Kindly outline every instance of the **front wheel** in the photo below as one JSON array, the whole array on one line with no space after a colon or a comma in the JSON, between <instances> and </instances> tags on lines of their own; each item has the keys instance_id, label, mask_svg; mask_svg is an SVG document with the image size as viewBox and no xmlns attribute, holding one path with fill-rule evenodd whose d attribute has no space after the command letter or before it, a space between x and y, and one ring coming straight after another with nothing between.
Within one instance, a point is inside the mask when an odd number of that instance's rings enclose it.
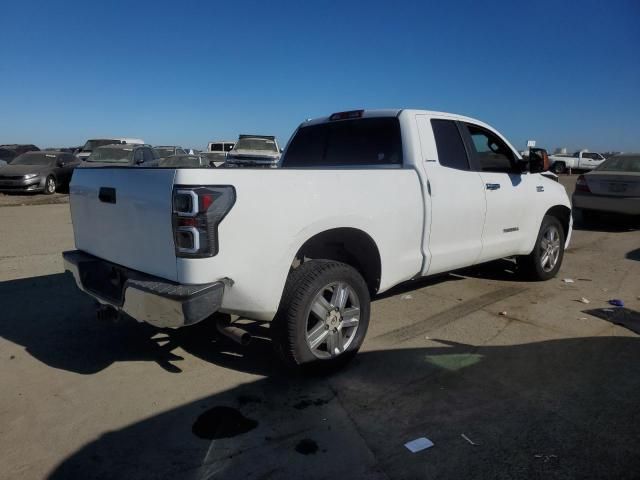
<instances>
[{"instance_id":1,"label":"front wheel","mask_svg":"<svg viewBox=\"0 0 640 480\"><path fill-rule=\"evenodd\" d=\"M54 177L52 176L48 176L45 181L44 193L48 195L55 193L56 189L56 182Z\"/></svg>"},{"instance_id":2,"label":"front wheel","mask_svg":"<svg viewBox=\"0 0 640 480\"><path fill-rule=\"evenodd\" d=\"M553 164L553 169L552 167L553 172L557 174L561 174L565 172L566 168L565 164L561 162L557 162Z\"/></svg>"},{"instance_id":3,"label":"front wheel","mask_svg":"<svg viewBox=\"0 0 640 480\"><path fill-rule=\"evenodd\" d=\"M527 256L519 257L518 262L526 276L533 280L547 280L553 278L559 270L562 263L564 253L565 237L563 228L559 220L555 217L547 215L543 219L536 241L533 251Z\"/></svg>"},{"instance_id":4,"label":"front wheel","mask_svg":"<svg viewBox=\"0 0 640 480\"><path fill-rule=\"evenodd\" d=\"M290 367L308 366L330 368L341 366L354 357L363 342L368 326L370 310L370 298L367 285L361 275L352 267L340 262L321 260L312 260L304 263L290 273L286 283L279 310L272 326L274 347L282 360Z\"/></svg>"}]
</instances>

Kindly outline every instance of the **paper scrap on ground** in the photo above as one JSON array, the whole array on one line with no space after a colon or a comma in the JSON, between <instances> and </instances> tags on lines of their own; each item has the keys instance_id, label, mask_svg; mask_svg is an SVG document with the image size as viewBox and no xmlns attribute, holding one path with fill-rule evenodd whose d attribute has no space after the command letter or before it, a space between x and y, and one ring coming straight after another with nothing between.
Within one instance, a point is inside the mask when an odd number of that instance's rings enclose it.
<instances>
[{"instance_id":1,"label":"paper scrap on ground","mask_svg":"<svg viewBox=\"0 0 640 480\"><path fill-rule=\"evenodd\" d=\"M401 296L401 299L406 300L414 299L413 298L413 296L409 294L408 294Z\"/></svg>"},{"instance_id":2,"label":"paper scrap on ground","mask_svg":"<svg viewBox=\"0 0 640 480\"><path fill-rule=\"evenodd\" d=\"M405 447L413 453L426 449L430 448L435 445L432 441L424 437L422 437L411 441L404 444Z\"/></svg>"},{"instance_id":3,"label":"paper scrap on ground","mask_svg":"<svg viewBox=\"0 0 640 480\"><path fill-rule=\"evenodd\" d=\"M461 437L466 440L469 444L476 446L478 445L478 444L474 442L467 436L463 433L462 435L461 433Z\"/></svg>"},{"instance_id":4,"label":"paper scrap on ground","mask_svg":"<svg viewBox=\"0 0 640 480\"><path fill-rule=\"evenodd\" d=\"M566 278L562 280L564 281L562 282L567 283L574 283L574 280L570 278Z\"/></svg>"},{"instance_id":5,"label":"paper scrap on ground","mask_svg":"<svg viewBox=\"0 0 640 480\"><path fill-rule=\"evenodd\" d=\"M587 304L591 303L590 302L587 298L583 297L579 300L582 303Z\"/></svg>"}]
</instances>

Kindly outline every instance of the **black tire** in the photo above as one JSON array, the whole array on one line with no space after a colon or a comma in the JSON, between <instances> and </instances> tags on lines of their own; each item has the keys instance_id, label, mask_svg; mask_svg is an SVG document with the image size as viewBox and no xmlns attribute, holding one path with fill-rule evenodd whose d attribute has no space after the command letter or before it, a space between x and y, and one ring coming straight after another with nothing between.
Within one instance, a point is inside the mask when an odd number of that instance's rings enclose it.
<instances>
[{"instance_id":1,"label":"black tire","mask_svg":"<svg viewBox=\"0 0 640 480\"><path fill-rule=\"evenodd\" d=\"M557 274L561 266L564 254L565 236L562 225L556 217L546 215L543 219L533 250L529 255L518 257L518 265L526 278L531 280L542 281L551 279ZM557 237L557 257L547 249L551 243L556 247L556 241L551 242L549 233L554 231ZM545 254L549 254L553 258L557 258L552 267L549 261L545 262Z\"/></svg>"},{"instance_id":2,"label":"black tire","mask_svg":"<svg viewBox=\"0 0 640 480\"><path fill-rule=\"evenodd\" d=\"M56 182L55 178L51 175L46 178L43 194L50 195L56 192Z\"/></svg>"},{"instance_id":3,"label":"black tire","mask_svg":"<svg viewBox=\"0 0 640 480\"><path fill-rule=\"evenodd\" d=\"M566 166L564 162L556 162L553 164L552 171L557 174L561 174L565 172L566 170Z\"/></svg>"},{"instance_id":4,"label":"black tire","mask_svg":"<svg viewBox=\"0 0 640 480\"><path fill-rule=\"evenodd\" d=\"M323 372L341 367L354 357L364 341L369 322L370 310L370 299L368 287L360 273L350 266L340 262L324 260L312 260L304 263L290 273L285 286L278 312L271 326L273 343L277 354L287 366L294 369L319 370ZM348 285L345 303L352 306L339 309L326 299L330 314L323 320L310 310L318 298L331 292L331 284L336 284L333 291L341 285ZM315 330L323 334L321 327L327 330L326 336L337 335L342 340L350 334L342 352L336 348L333 355L329 352L331 340L327 340L326 353L322 351L324 344L312 350L306 336ZM337 313L353 307L355 298L359 309L357 327L342 327L348 320ZM330 322L336 322L336 328L329 327Z\"/></svg>"}]
</instances>

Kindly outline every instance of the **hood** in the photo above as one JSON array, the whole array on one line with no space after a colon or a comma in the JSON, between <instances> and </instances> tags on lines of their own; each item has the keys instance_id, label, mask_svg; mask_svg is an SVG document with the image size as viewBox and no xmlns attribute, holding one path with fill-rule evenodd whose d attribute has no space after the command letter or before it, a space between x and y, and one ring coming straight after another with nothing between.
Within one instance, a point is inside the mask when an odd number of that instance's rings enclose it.
<instances>
[{"instance_id":1,"label":"hood","mask_svg":"<svg viewBox=\"0 0 640 480\"><path fill-rule=\"evenodd\" d=\"M239 159L254 159L258 160L260 159L272 161L280 158L280 152L273 152L262 150L247 150L241 149L239 150L232 150L228 155L228 160Z\"/></svg>"},{"instance_id":2,"label":"hood","mask_svg":"<svg viewBox=\"0 0 640 480\"><path fill-rule=\"evenodd\" d=\"M81 168L104 167L129 167L133 166L130 162L121 162L123 163L115 162L88 162L84 161L79 164L77 168Z\"/></svg>"},{"instance_id":3,"label":"hood","mask_svg":"<svg viewBox=\"0 0 640 480\"><path fill-rule=\"evenodd\" d=\"M34 173L38 174L49 170L52 166L44 165L7 165L0 168L0 176L19 176Z\"/></svg>"}]
</instances>

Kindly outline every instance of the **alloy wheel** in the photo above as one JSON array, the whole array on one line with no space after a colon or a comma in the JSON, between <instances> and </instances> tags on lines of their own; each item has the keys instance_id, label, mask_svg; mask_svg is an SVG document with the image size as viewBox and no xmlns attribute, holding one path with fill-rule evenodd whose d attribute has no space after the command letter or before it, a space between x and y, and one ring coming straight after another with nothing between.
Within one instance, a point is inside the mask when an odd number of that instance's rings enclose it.
<instances>
[{"instance_id":1,"label":"alloy wheel","mask_svg":"<svg viewBox=\"0 0 640 480\"><path fill-rule=\"evenodd\" d=\"M306 316L307 320L305 337L307 344L315 357L323 359L337 357L347 350L355 338L358 328L360 316L360 301L353 288L344 282L334 282L323 287L316 295L311 303Z\"/></svg>"}]
</instances>

